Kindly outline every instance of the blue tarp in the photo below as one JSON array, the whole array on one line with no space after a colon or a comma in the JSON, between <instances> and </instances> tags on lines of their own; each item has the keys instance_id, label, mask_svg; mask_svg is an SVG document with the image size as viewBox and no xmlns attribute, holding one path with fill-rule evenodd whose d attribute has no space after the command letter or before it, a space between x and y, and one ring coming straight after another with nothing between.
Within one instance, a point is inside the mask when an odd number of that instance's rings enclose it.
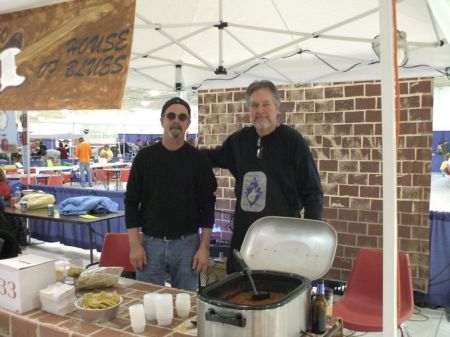
<instances>
[{"instance_id":1,"label":"blue tarp","mask_svg":"<svg viewBox=\"0 0 450 337\"><path fill-rule=\"evenodd\" d=\"M430 211L430 258L429 279L428 300L429 304L450 307L450 212L444 212Z\"/></svg>"},{"instance_id":2,"label":"blue tarp","mask_svg":"<svg viewBox=\"0 0 450 337\"><path fill-rule=\"evenodd\" d=\"M60 241L63 244L88 249L89 245L88 227L84 225L65 223L53 221L37 220L33 219L31 222L32 237L43 241L52 242ZM27 188L41 190L47 193L55 195L56 203L59 203L65 199L72 197L87 196L95 196L108 197L119 205L119 210L124 210L124 192L111 191L81 188L77 188L56 186L31 185ZM107 220L97 222L93 224L95 230L97 234L94 237L94 248L100 251L103 243L103 235L108 232L107 227ZM126 232L126 228L124 218L110 220L111 232Z\"/></svg>"}]
</instances>

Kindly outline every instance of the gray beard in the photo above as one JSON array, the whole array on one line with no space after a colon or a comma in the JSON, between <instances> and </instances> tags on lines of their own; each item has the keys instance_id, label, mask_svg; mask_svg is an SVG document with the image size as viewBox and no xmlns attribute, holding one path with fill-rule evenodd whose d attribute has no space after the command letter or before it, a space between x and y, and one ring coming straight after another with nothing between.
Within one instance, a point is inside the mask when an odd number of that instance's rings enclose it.
<instances>
[{"instance_id":1,"label":"gray beard","mask_svg":"<svg viewBox=\"0 0 450 337\"><path fill-rule=\"evenodd\" d=\"M174 140L178 140L180 137L182 133L181 130L177 129L170 129L169 132L169 137Z\"/></svg>"}]
</instances>

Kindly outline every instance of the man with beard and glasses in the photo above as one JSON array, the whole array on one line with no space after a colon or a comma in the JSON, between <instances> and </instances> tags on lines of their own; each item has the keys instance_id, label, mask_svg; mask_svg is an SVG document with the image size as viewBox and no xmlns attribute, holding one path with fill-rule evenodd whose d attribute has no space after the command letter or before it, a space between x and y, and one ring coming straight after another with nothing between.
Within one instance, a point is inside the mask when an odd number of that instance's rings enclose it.
<instances>
[{"instance_id":1,"label":"man with beard and glasses","mask_svg":"<svg viewBox=\"0 0 450 337\"><path fill-rule=\"evenodd\" d=\"M135 157L133 162L125 196L125 215L130 244L130 261L137 270L137 279L161 285L165 284L166 270L170 275L170 282L172 287L196 291L198 284L198 273L207 269L211 231L214 221L215 191L217 187L216 180L209 161L204 154L190 145L185 140L185 133L190 124L190 108L187 102L175 96L163 105L160 122L164 130L162 141L141 149ZM144 235L141 240L138 232L141 227ZM201 227L201 236L198 234Z\"/></svg>"},{"instance_id":2,"label":"man with beard and glasses","mask_svg":"<svg viewBox=\"0 0 450 337\"><path fill-rule=\"evenodd\" d=\"M292 128L278 122L277 117L279 113L280 101L275 85L269 81L255 81L246 90L246 101L253 126L245 127L229 136L220 147L210 150L203 150L208 156L213 166L228 169L235 178L235 192L237 200L235 208L234 223L230 251L240 248L246 233L251 224L261 217L268 216L300 217L300 212L304 210L304 218L320 220L323 206L323 194L319 175L308 146L301 134ZM227 260L227 272L231 273L239 269L232 253Z\"/></svg>"}]
</instances>

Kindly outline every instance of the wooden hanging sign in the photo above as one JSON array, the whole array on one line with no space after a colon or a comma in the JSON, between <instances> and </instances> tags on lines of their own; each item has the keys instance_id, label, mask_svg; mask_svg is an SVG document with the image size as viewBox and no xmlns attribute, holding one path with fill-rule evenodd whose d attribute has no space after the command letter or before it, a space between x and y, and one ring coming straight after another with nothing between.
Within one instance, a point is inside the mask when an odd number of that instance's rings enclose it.
<instances>
[{"instance_id":1,"label":"wooden hanging sign","mask_svg":"<svg viewBox=\"0 0 450 337\"><path fill-rule=\"evenodd\" d=\"M44 110L67 109L112 109L121 107L131 53L135 10L135 0L74 0L69 2L8 14L0 15L0 110Z\"/></svg>"}]
</instances>

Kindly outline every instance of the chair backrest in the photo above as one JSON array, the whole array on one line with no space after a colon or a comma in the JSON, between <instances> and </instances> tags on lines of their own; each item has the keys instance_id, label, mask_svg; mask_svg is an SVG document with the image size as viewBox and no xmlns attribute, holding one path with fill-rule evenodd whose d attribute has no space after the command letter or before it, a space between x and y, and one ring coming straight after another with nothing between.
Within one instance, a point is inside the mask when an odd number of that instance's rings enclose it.
<instances>
[{"instance_id":1,"label":"chair backrest","mask_svg":"<svg viewBox=\"0 0 450 337\"><path fill-rule=\"evenodd\" d=\"M51 175L48 179L47 181L47 185L52 186L59 186L63 184L63 176L61 175Z\"/></svg>"},{"instance_id":2,"label":"chair backrest","mask_svg":"<svg viewBox=\"0 0 450 337\"><path fill-rule=\"evenodd\" d=\"M131 265L129 256L130 250L128 235L127 233L107 233L105 236L99 262L99 266L106 267L117 266L124 267L124 272L136 272L135 268Z\"/></svg>"},{"instance_id":3,"label":"chair backrest","mask_svg":"<svg viewBox=\"0 0 450 337\"><path fill-rule=\"evenodd\" d=\"M122 182L128 182L128 180L130 173L131 169L122 169L120 173L119 181Z\"/></svg>"},{"instance_id":4,"label":"chair backrest","mask_svg":"<svg viewBox=\"0 0 450 337\"><path fill-rule=\"evenodd\" d=\"M372 308L379 308L380 315L382 311L383 283L383 251L380 249L371 249L361 248L358 252L353 268L350 274L347 287L344 295L361 301L365 300L370 303ZM398 252L398 287L398 314L399 323L411 317L414 307L413 299L412 280L409 262L409 257L407 253Z\"/></svg>"},{"instance_id":5,"label":"chair backrest","mask_svg":"<svg viewBox=\"0 0 450 337\"><path fill-rule=\"evenodd\" d=\"M102 169L95 169L94 172L94 179L95 181L104 182L109 182L109 177L108 179L107 171L106 171Z\"/></svg>"},{"instance_id":6,"label":"chair backrest","mask_svg":"<svg viewBox=\"0 0 450 337\"><path fill-rule=\"evenodd\" d=\"M24 176L20 176L20 180L22 185L28 185L27 177L25 174ZM37 180L35 176L31 177L30 178L30 183L28 184L33 185L37 185Z\"/></svg>"}]
</instances>

